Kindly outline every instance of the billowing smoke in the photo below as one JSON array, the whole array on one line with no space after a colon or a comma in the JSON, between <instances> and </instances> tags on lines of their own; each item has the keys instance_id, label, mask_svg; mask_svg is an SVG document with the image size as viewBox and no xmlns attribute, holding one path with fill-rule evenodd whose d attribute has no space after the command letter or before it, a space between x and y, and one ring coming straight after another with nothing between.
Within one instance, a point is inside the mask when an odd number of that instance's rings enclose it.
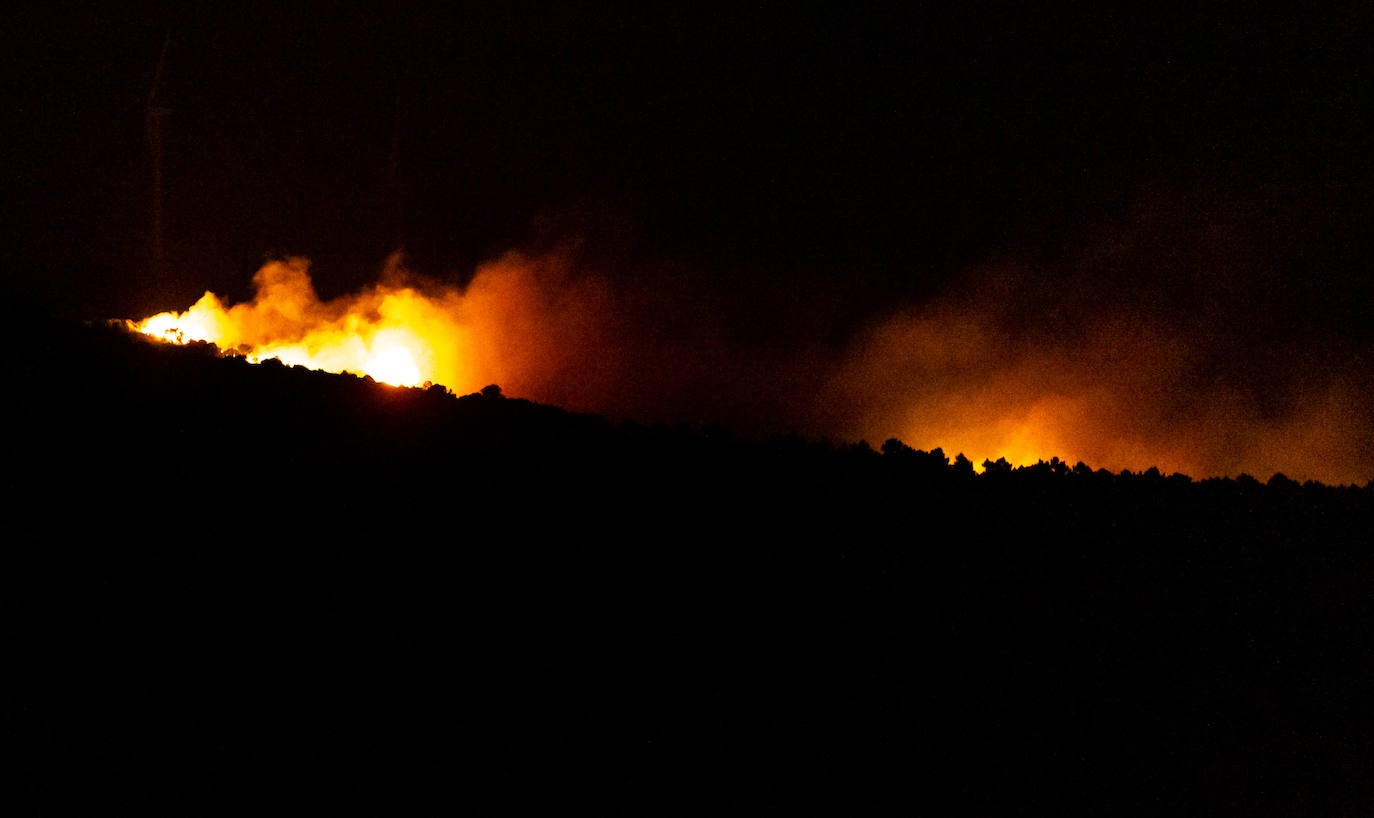
<instances>
[{"instance_id":1,"label":"billowing smoke","mask_svg":"<svg viewBox=\"0 0 1374 818\"><path fill-rule=\"evenodd\" d=\"M573 251L513 252L480 267L464 286L413 276L394 258L379 283L357 294L324 301L315 294L304 259L272 262L257 273L254 301L226 307L210 293L185 314L165 314L143 322L145 331L214 341L223 348L406 384L434 381L462 394L496 382L509 394L580 410L650 421L721 422L749 434L788 433L846 441L898 438L914 447L1023 464L1056 457L1096 468L1179 471L1195 476L1284 473L1295 479L1362 483L1374 476L1374 378L1367 346L1346 333L1328 335L1312 311L1288 312L1296 293L1291 259L1264 246L1288 246L1269 224L1222 209L1196 220L1197 208L1173 208L1176 197L1155 195L1110 224L1095 226L1096 238L1028 260L986 261L948 280L934 297L870 312L837 341L832 327L778 316L821 314L827 307L821 294L781 289L759 299L755 329L747 332L751 312L723 308L718 285L666 265L649 270L599 269Z\"/></svg>"},{"instance_id":2,"label":"billowing smoke","mask_svg":"<svg viewBox=\"0 0 1374 818\"><path fill-rule=\"evenodd\" d=\"M1354 305L1370 303L1370 292L1341 286L1345 236L1334 230L1327 247L1302 232L1312 229L1299 204L1201 192L1155 191L1144 192L1122 213L1090 228L1091 237L1056 251L1025 252L1037 260L990 263L962 275L933 300L896 310L859 333L832 377L825 403L835 408L827 419L842 436L899 437L912 446L1029 462L1052 455L1114 470L1153 467L1197 476L1283 473L1294 479L1365 483L1374 473L1374 363Z\"/></svg>"},{"instance_id":3,"label":"billowing smoke","mask_svg":"<svg viewBox=\"0 0 1374 818\"><path fill-rule=\"evenodd\" d=\"M1063 331L1046 336L1046 327L1009 328L1007 312L1021 303L1014 295L1025 279L1018 277L988 283L988 288L899 313L865 332L855 343L827 386L828 421L841 437L898 438L915 447L963 451L976 458L1002 456L1019 465L1052 456L1114 470L1156 467L1198 476L1284 473L1292 478L1362 483L1374 469L1371 456L1370 378L1353 362L1333 361L1329 367L1303 369L1272 349L1272 369L1255 373L1255 359L1218 357L1205 336L1167 320L1143 318L1122 307L1060 313Z\"/></svg>"}]
</instances>

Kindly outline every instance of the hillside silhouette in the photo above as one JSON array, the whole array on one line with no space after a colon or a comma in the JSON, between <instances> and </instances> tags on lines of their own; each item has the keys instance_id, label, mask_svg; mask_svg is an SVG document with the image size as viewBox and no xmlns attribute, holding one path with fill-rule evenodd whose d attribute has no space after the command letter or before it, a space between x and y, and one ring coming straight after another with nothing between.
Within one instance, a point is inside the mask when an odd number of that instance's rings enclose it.
<instances>
[{"instance_id":1,"label":"hillside silhouette","mask_svg":"<svg viewBox=\"0 0 1374 818\"><path fill-rule=\"evenodd\" d=\"M1151 471L1115 474L1057 460L1022 469L911 449L896 439L882 444L740 439L724 429L618 423L502 395L498 386L464 396L221 356L209 345L166 346L113 327L39 323L21 328L33 355L10 361L11 477L6 593L15 634L7 724L23 759L12 771L55 813L76 801L124 814L224 815L331 812L604 815L794 814L808 807L862 814L1357 814L1371 803L1369 685L1374 671L1374 485L1337 487L1273 478L1197 479Z\"/></svg>"}]
</instances>

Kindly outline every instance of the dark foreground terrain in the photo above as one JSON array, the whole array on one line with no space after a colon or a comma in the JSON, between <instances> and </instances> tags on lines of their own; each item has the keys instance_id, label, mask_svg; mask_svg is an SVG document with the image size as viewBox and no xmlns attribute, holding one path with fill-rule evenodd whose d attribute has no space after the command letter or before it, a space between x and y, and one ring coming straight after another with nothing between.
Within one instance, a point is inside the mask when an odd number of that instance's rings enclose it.
<instances>
[{"instance_id":1,"label":"dark foreground terrain","mask_svg":"<svg viewBox=\"0 0 1374 818\"><path fill-rule=\"evenodd\" d=\"M210 349L164 347L105 328L28 328L30 356L10 362L9 513L2 580L9 629L4 731L21 754L7 772L40 806L23 814L60 814L73 804L115 815L397 814L794 815L806 807L833 814L1366 815L1374 796L1374 491L1269 480L1197 481L1155 474L1115 475L1057 464L976 475L965 464L889 442L881 451L787 439L745 443L723 431L622 425L492 394L461 397L218 357Z\"/></svg>"}]
</instances>

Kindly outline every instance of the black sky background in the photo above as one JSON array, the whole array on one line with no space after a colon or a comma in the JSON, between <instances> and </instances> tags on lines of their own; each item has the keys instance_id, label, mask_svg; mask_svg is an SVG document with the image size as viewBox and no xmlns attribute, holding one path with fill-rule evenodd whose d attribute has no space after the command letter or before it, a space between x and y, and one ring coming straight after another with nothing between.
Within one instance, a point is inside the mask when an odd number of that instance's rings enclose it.
<instances>
[{"instance_id":1,"label":"black sky background","mask_svg":"<svg viewBox=\"0 0 1374 818\"><path fill-rule=\"evenodd\" d=\"M546 394L501 381L507 396L581 410L646 408L642 419L745 420L881 447L888 434L953 457L972 443L914 436L947 420L977 425L1061 413L1092 447L1041 452L1109 469L1185 468L1195 477L1248 472L1271 485L1023 471L972 478L900 448L749 447L652 423L614 425L513 400L455 397L154 346L113 331L21 336L9 345L12 480L6 600L15 620L6 726L40 795L150 805L307 802L411 801L596 806L601 814L660 804L876 802L884 795L986 814L1144 811L1355 814L1368 797L1371 622L1368 491L1303 488L1269 475L1369 484L1374 475L1374 298L1369 3L1027 7L966 3L804 10L799 3L586 4L163 2L35 4L0 25L0 302L10 314L106 319L188 307L206 289L241 302L267 256L307 255L324 298L369 284L399 246L419 273L459 284L506 251L555 249L570 278L584 274L645 315L600 317L587 345L563 325L592 310L514 310L527 328L548 314L555 329L508 341L567 345ZM149 87L166 42L161 89L166 258L153 263L153 164L145 128ZM620 354L597 380L603 339Z\"/></svg>"},{"instance_id":2,"label":"black sky background","mask_svg":"<svg viewBox=\"0 0 1374 818\"><path fill-rule=\"evenodd\" d=\"M1151 224L1149 240L1091 277L1118 302L1139 298L1144 313L1194 308L1190 285L1210 257L1226 260L1221 314L1258 346L1267 334L1363 349L1371 340L1369 78L1364 58L1372 21L1369 4L1215 9L1086 5L1054 10L978 6L800 10L791 4L695 4L674 9L639 4L465 5L245 3L191 10L169 5L70 5L28 14L9 35L4 265L19 302L89 319L185 307L206 288L242 300L255 268L270 254L305 254L326 297L374 280L387 254L401 246L418 272L459 282L500 252L577 240L588 262L642 277L667 267L688 271L733 322L782 327L794 307L840 340L868 317L939 294L974 269L1008 262L1035 270L1025 307L1039 315L1083 284L1083 253ZM161 85L165 261L153 264L152 170L144 110L164 39L169 43Z\"/></svg>"}]
</instances>

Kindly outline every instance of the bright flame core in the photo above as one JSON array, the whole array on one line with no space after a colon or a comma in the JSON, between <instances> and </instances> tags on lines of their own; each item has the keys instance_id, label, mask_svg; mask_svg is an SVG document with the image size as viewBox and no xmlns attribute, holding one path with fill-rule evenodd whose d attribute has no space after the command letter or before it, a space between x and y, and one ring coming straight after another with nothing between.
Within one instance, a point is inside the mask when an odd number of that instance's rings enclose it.
<instances>
[{"instance_id":1,"label":"bright flame core","mask_svg":"<svg viewBox=\"0 0 1374 818\"><path fill-rule=\"evenodd\" d=\"M467 336L455 316L412 287L379 285L359 296L320 302L309 279L307 263L301 258L266 264L253 279L258 293L252 302L227 307L210 291L183 313L164 312L130 324L136 331L171 342L206 341L226 351L242 353L252 363L275 358L286 364L339 373L350 372L397 386L418 386L428 381L465 385L457 351L461 349Z\"/></svg>"},{"instance_id":2,"label":"bright flame core","mask_svg":"<svg viewBox=\"0 0 1374 818\"><path fill-rule=\"evenodd\" d=\"M129 323L138 332L172 342L205 341L255 362L270 359L331 372L351 372L393 385L439 384L462 395L499 383L505 392L579 411L651 421L721 422L758 433L790 428L817 437L878 441L894 436L913 448L1025 465L1052 458L1110 469L1180 471L1196 476L1284 471L1290 478L1362 483L1367 480L1372 423L1367 398L1370 375L1343 371L1307 385L1286 412L1262 413L1237 372L1214 364L1205 340L1112 308L1097 314L1080 307L1077 322L1045 338L1005 317L1024 313L1020 291L995 276L871 323L837 350L800 331L798 345L738 342L706 300L673 274L613 279L554 254L532 256L514 252L479 267L465 288L420 280L392 265L377 285L324 302L314 291L304 258L270 262L254 275L254 299L229 306L209 291L189 308Z\"/></svg>"},{"instance_id":3,"label":"bright flame core","mask_svg":"<svg viewBox=\"0 0 1374 818\"><path fill-rule=\"evenodd\" d=\"M377 380L399 386L413 386L421 383L422 377L409 348L399 343L379 339L366 363L364 370Z\"/></svg>"}]
</instances>

